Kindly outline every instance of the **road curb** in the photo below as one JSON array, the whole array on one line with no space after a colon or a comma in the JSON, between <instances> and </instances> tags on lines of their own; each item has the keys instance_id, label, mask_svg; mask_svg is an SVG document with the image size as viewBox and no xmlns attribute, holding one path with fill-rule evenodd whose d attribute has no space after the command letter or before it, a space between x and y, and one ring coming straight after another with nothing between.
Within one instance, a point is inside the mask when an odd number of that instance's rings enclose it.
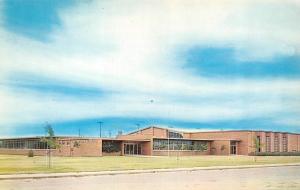
<instances>
[{"instance_id":1,"label":"road curb","mask_svg":"<svg viewBox=\"0 0 300 190\"><path fill-rule=\"evenodd\" d=\"M273 167L294 166L300 166L300 163L293 163L289 164L277 164L255 165L233 166L221 166L205 167L183 168L161 169L138 170L109 171L93 172L80 172L58 173L51 173L29 174L13 174L5 175L7 174L0 175L0 180L12 180L33 179L53 178L74 177L84 177L91 176L112 175L132 174L153 173L174 172L190 172L202 170L216 170L237 169L245 169L258 168Z\"/></svg>"}]
</instances>

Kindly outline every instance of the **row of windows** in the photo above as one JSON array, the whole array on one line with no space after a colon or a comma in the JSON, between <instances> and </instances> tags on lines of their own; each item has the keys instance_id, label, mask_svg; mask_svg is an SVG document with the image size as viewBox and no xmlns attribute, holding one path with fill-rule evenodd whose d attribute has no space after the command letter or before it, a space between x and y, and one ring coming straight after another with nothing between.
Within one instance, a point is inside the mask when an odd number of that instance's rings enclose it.
<instances>
[{"instance_id":1,"label":"row of windows","mask_svg":"<svg viewBox=\"0 0 300 190\"><path fill-rule=\"evenodd\" d=\"M181 140L177 139L177 140L158 139L154 139L153 144L153 150L188 150L203 151L207 151L208 147L208 142L204 141L199 141L185 140Z\"/></svg>"},{"instance_id":2,"label":"row of windows","mask_svg":"<svg viewBox=\"0 0 300 190\"><path fill-rule=\"evenodd\" d=\"M274 138L274 152L279 152L279 138L277 134Z\"/></svg>"},{"instance_id":3,"label":"row of windows","mask_svg":"<svg viewBox=\"0 0 300 190\"><path fill-rule=\"evenodd\" d=\"M270 136L266 136L266 152L271 152L271 140Z\"/></svg>"},{"instance_id":4,"label":"row of windows","mask_svg":"<svg viewBox=\"0 0 300 190\"><path fill-rule=\"evenodd\" d=\"M279 146L280 147L279 137L280 136L276 135L274 137L274 152L279 152L280 150ZM288 147L287 136L282 136L282 152L286 152L288 151ZM271 138L270 136L266 136L266 143L265 148L266 146L266 152L271 152ZM260 140L259 136L258 137Z\"/></svg>"},{"instance_id":5,"label":"row of windows","mask_svg":"<svg viewBox=\"0 0 300 190\"><path fill-rule=\"evenodd\" d=\"M71 140L64 140L60 140L59 139L58 144L63 145L70 145ZM79 144L84 143L86 143L90 140L83 139L85 140L79 139L81 140L72 140L73 141L79 143Z\"/></svg>"},{"instance_id":6,"label":"row of windows","mask_svg":"<svg viewBox=\"0 0 300 190\"><path fill-rule=\"evenodd\" d=\"M42 142L42 141L38 139L34 140L20 139L17 139L13 140L0 140L0 148L15 149L47 149L49 148L46 142Z\"/></svg>"},{"instance_id":7,"label":"row of windows","mask_svg":"<svg viewBox=\"0 0 300 190\"><path fill-rule=\"evenodd\" d=\"M282 147L283 145L282 149L284 149L281 151L286 152L288 151L287 144L287 137L285 136L283 136L282 141Z\"/></svg>"},{"instance_id":8,"label":"row of windows","mask_svg":"<svg viewBox=\"0 0 300 190\"><path fill-rule=\"evenodd\" d=\"M168 138L183 138L183 135L177 132L170 132L172 131L168 132Z\"/></svg>"}]
</instances>

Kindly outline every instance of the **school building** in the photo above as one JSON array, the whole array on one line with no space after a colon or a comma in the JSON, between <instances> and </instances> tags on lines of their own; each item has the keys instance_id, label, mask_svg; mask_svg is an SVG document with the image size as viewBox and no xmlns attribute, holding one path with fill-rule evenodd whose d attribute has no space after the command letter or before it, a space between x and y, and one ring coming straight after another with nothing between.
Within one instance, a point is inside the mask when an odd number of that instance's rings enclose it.
<instances>
[{"instance_id":1,"label":"school building","mask_svg":"<svg viewBox=\"0 0 300 190\"><path fill-rule=\"evenodd\" d=\"M255 151L260 152L274 153L279 152L300 152L300 134L284 132L261 131L243 130L195 132L180 131L169 128L151 126L124 135L120 135L115 138L98 138L70 137L56 136L55 139L59 147L52 150L52 154L56 156L107 156L138 155L161 156L183 156L218 155L253 155ZM0 154L10 154L27 155L30 150L34 151L34 155L46 155L48 146L46 142L41 141L41 137L12 138L0 139ZM255 146L254 138L256 141L260 146Z\"/></svg>"}]
</instances>

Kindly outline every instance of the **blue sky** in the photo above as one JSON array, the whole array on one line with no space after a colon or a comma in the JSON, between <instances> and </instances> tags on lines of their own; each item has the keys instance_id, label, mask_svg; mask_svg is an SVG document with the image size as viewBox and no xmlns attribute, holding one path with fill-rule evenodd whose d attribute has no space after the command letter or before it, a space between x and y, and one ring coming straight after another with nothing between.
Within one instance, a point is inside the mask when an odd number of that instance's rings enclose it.
<instances>
[{"instance_id":1,"label":"blue sky","mask_svg":"<svg viewBox=\"0 0 300 190\"><path fill-rule=\"evenodd\" d=\"M296 78L300 78L300 59L299 55L280 56L265 60L248 60L244 61L238 59L233 48L206 47L207 48L192 48L183 53L182 57L186 62L185 68L190 68L194 70L196 74L200 74L207 77L225 77L238 78L242 77L247 78L268 78L275 77Z\"/></svg>"},{"instance_id":2,"label":"blue sky","mask_svg":"<svg viewBox=\"0 0 300 190\"><path fill-rule=\"evenodd\" d=\"M25 0L27 1L19 0L13 0L11 1L4 1L3 9L4 15L4 27L10 31L27 37L36 39L44 41L48 40L48 35L55 28L60 27L61 23L58 13L58 11L74 4L73 0L66 0L62 1L56 0L43 0L42 2L38 0Z\"/></svg>"},{"instance_id":3,"label":"blue sky","mask_svg":"<svg viewBox=\"0 0 300 190\"><path fill-rule=\"evenodd\" d=\"M104 136L115 135L118 131L129 132L143 126L156 125L178 128L205 130L249 129L300 132L300 53L299 26L300 8L298 3L292 0L281 2L276 0L267 2L253 1L234 1L228 4L218 1L196 2L149 2L141 1L134 3L123 1L66 1L9 0L0 2L0 88L0 136L29 136L44 135L43 127L46 122L52 123L57 135L77 135L79 128L83 136L97 136L99 132L97 121L103 121L103 132ZM276 9L281 13L275 16L272 12Z\"/></svg>"}]
</instances>

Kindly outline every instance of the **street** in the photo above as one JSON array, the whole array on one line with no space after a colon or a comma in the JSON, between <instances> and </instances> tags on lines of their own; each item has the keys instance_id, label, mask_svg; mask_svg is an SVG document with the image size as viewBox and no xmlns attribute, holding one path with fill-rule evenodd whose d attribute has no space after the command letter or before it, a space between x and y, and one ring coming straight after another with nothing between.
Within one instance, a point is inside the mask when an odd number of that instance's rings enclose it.
<instances>
[{"instance_id":1,"label":"street","mask_svg":"<svg viewBox=\"0 0 300 190\"><path fill-rule=\"evenodd\" d=\"M76 190L100 190L117 190L122 189L139 190L143 189L148 190L198 190L215 190L219 189L226 190L238 189L265 190L271 189L276 190L288 189L293 190L300 190L300 166L286 166L284 167L256 168L246 169L205 170L193 171L186 172L188 171L157 173L131 174L111 175L80 177L52 178L45 179L15 180L0 180L0 189L17 190L65 190L69 189Z\"/></svg>"}]
</instances>

